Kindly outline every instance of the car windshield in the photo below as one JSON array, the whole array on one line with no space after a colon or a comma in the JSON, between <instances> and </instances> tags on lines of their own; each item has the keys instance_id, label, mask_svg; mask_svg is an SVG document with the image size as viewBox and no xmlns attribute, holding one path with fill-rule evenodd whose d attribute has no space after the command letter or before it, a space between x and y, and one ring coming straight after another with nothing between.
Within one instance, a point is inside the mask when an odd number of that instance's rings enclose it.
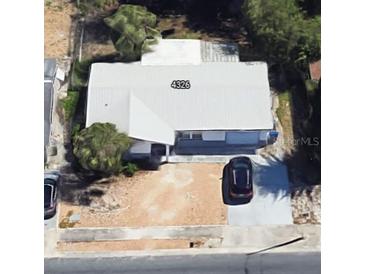
<instances>
[{"instance_id":1,"label":"car windshield","mask_svg":"<svg viewBox=\"0 0 365 274\"><path fill-rule=\"evenodd\" d=\"M234 182L235 186L239 189L242 190L250 187L249 185L249 181L248 179L249 173L248 169L242 168L238 168L240 169L235 169L233 170Z\"/></svg>"},{"instance_id":2,"label":"car windshield","mask_svg":"<svg viewBox=\"0 0 365 274\"><path fill-rule=\"evenodd\" d=\"M248 168L248 164L242 161L236 161L233 163L233 167L236 168L240 169L242 168L246 169Z\"/></svg>"},{"instance_id":3,"label":"car windshield","mask_svg":"<svg viewBox=\"0 0 365 274\"><path fill-rule=\"evenodd\" d=\"M53 186L46 184L44 186L44 208L46 208L50 207L52 203L51 203L53 191Z\"/></svg>"}]
</instances>

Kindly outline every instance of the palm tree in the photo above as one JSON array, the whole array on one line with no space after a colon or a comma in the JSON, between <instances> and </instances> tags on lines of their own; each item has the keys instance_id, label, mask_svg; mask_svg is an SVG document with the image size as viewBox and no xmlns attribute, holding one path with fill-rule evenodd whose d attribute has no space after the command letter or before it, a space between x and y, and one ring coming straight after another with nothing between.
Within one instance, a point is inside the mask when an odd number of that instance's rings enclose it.
<instances>
[{"instance_id":1,"label":"palm tree","mask_svg":"<svg viewBox=\"0 0 365 274\"><path fill-rule=\"evenodd\" d=\"M110 123L94 123L93 125L80 131L75 137L73 141L74 148L73 151L80 164L84 169L102 173L108 175L117 174L123 171L122 156L128 149L131 144L131 140L126 134L118 132L115 125Z\"/></svg>"},{"instance_id":2,"label":"palm tree","mask_svg":"<svg viewBox=\"0 0 365 274\"><path fill-rule=\"evenodd\" d=\"M149 45L156 43L160 35L159 31L155 29L157 22L156 15L148 11L145 7L134 5L122 5L113 15L104 19L105 23L112 29L112 33L111 37L115 47L122 57L124 61L135 61L140 59L142 53L148 49Z\"/></svg>"}]
</instances>

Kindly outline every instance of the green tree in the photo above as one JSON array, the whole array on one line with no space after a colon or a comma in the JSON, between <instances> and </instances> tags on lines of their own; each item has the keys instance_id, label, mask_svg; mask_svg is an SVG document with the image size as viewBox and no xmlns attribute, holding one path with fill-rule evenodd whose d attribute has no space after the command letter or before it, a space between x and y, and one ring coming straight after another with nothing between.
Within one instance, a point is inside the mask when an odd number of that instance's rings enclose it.
<instances>
[{"instance_id":1,"label":"green tree","mask_svg":"<svg viewBox=\"0 0 365 274\"><path fill-rule=\"evenodd\" d=\"M110 123L94 123L89 127L82 130L74 137L73 142L74 147L73 151L83 169L89 170L107 175L118 174L122 172L124 168L123 167L122 156L127 151L131 144L131 140L126 134L118 132L115 125Z\"/></svg>"},{"instance_id":2,"label":"green tree","mask_svg":"<svg viewBox=\"0 0 365 274\"><path fill-rule=\"evenodd\" d=\"M111 37L115 47L122 57L124 61L135 61L140 59L142 53L148 50L149 46L157 42L157 38L160 37L160 32L156 29L157 21L156 15L148 11L145 7L134 5L121 5L117 11L111 16L104 19L105 23L112 29Z\"/></svg>"},{"instance_id":3,"label":"green tree","mask_svg":"<svg viewBox=\"0 0 365 274\"><path fill-rule=\"evenodd\" d=\"M273 1L259 0L246 0L243 6L243 12L246 26L253 37L254 43L268 58L272 63L289 64L298 64L314 60L320 58L320 17L318 16L309 19L305 19L304 14L299 7L296 0L277 0Z\"/></svg>"},{"instance_id":4,"label":"green tree","mask_svg":"<svg viewBox=\"0 0 365 274\"><path fill-rule=\"evenodd\" d=\"M307 14L309 16L321 15L321 0L297 0L298 5L300 6L302 10L304 10Z\"/></svg>"}]
</instances>

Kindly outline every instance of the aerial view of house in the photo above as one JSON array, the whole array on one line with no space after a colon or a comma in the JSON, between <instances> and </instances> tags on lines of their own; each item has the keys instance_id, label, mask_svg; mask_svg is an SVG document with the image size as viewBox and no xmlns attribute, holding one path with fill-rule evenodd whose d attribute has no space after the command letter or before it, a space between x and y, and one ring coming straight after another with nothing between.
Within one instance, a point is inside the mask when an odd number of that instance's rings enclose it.
<instances>
[{"instance_id":1,"label":"aerial view of house","mask_svg":"<svg viewBox=\"0 0 365 274\"><path fill-rule=\"evenodd\" d=\"M45 273L251 273L259 266L262 273L293 273L291 269L298 269L299 273L320 273L321 185L320 122L321 75L320 70L320 3L293 0L263 1L253 0L203 1L123 1L56 0L45 2L44 117L44 219ZM265 253L270 254L249 266L241 257Z\"/></svg>"},{"instance_id":2,"label":"aerial view of house","mask_svg":"<svg viewBox=\"0 0 365 274\"><path fill-rule=\"evenodd\" d=\"M104 63L93 64L91 68L87 97L86 127L98 122L107 122L115 124L120 132L124 132L137 141L130 149L130 156L136 157L150 154L153 145L166 145L166 156L173 154L230 154L251 151L271 143L274 126L272 111L272 102L268 80L267 67L266 63L227 63L204 63L199 65L169 66L156 66L116 63L112 64ZM171 86L174 81L188 81L188 87L176 88ZM235 72L230 74L225 73L228 69Z\"/></svg>"}]
</instances>

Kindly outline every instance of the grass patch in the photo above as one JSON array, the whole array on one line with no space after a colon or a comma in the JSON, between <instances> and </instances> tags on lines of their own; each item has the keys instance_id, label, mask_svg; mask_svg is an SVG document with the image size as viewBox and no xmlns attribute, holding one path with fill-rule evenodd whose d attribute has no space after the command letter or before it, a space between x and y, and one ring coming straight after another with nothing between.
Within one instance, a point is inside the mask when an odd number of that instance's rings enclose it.
<instances>
[{"instance_id":1,"label":"grass patch","mask_svg":"<svg viewBox=\"0 0 365 274\"><path fill-rule=\"evenodd\" d=\"M79 92L77 91L68 91L67 97L61 99L61 103L64 111L64 117L66 121L70 121L73 117L75 113L77 104L79 99Z\"/></svg>"},{"instance_id":2,"label":"grass patch","mask_svg":"<svg viewBox=\"0 0 365 274\"><path fill-rule=\"evenodd\" d=\"M292 123L291 110L291 99L289 90L284 92L280 93L278 96L279 101L279 105L276 111L276 113L280 122L280 123L283 128L284 134L287 138L291 138L293 135Z\"/></svg>"}]
</instances>

